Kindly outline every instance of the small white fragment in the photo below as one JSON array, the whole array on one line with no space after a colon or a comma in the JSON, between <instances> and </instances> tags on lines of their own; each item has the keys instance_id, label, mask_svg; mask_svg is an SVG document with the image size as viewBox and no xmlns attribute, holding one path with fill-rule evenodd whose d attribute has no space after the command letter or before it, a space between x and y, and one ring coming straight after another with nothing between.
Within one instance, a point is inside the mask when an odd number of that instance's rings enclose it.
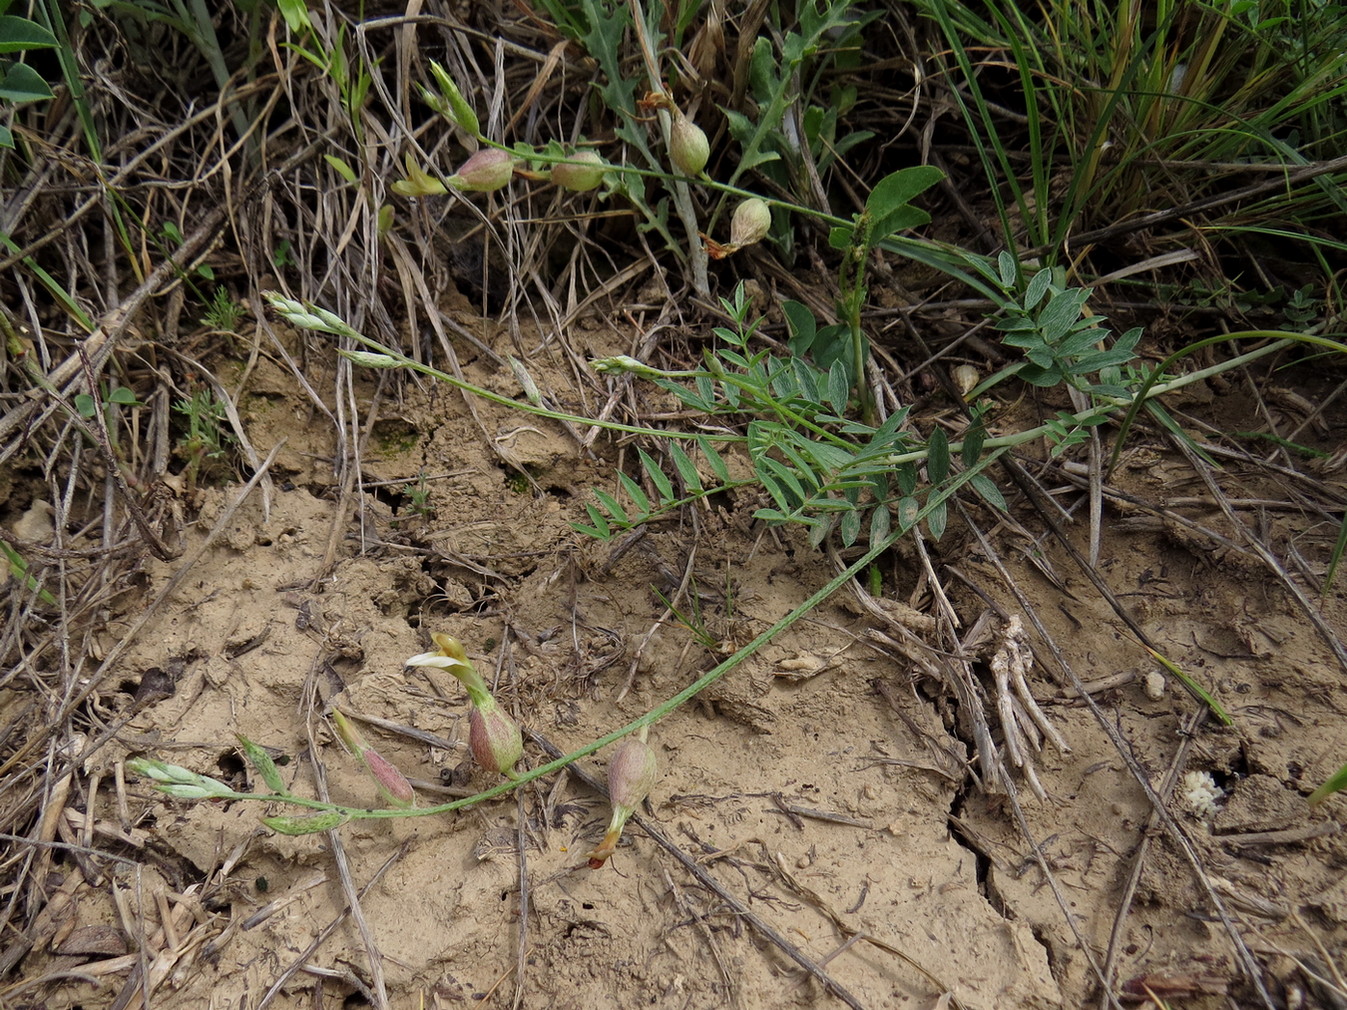
<instances>
[{"instance_id":1,"label":"small white fragment","mask_svg":"<svg viewBox=\"0 0 1347 1010\"><path fill-rule=\"evenodd\" d=\"M955 367L952 371L952 378L961 395L966 397L971 390L976 387L982 377L976 367L966 364L962 364Z\"/></svg>"},{"instance_id":2,"label":"small white fragment","mask_svg":"<svg viewBox=\"0 0 1347 1010\"><path fill-rule=\"evenodd\" d=\"M1217 812L1217 802L1223 797L1223 792L1216 784L1210 772L1192 771L1185 774L1179 786L1179 798L1187 810L1200 819L1208 819Z\"/></svg>"},{"instance_id":3,"label":"small white fragment","mask_svg":"<svg viewBox=\"0 0 1347 1010\"><path fill-rule=\"evenodd\" d=\"M1159 701L1164 697L1166 686L1165 675L1158 670L1152 669L1145 675L1144 686L1144 693L1151 701Z\"/></svg>"}]
</instances>

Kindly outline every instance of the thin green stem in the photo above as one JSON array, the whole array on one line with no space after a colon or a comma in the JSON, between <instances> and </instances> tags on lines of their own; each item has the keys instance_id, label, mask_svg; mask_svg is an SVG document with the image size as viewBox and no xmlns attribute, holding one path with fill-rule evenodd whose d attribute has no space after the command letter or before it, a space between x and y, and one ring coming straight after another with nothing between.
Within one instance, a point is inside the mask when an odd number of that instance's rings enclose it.
<instances>
[{"instance_id":1,"label":"thin green stem","mask_svg":"<svg viewBox=\"0 0 1347 1010\"><path fill-rule=\"evenodd\" d=\"M1335 348L1347 354L1347 347L1330 340L1280 331L1251 331L1210 338L1192 345L1166 359L1151 373L1153 378L1163 373L1164 369L1185 354L1210 344L1243 338L1281 338L1266 346L1164 383L1144 384L1133 398L1097 396L1100 406L1070 416L1074 424L1084 424L1104 413L1130 408L1124 424L1129 424L1137 409L1146 401L1203 380L1213 375L1223 373L1278 351L1298 340ZM1047 435L1056 425L1044 424L1028 430L985 440L983 447L993 449L1014 447ZM887 457L888 462L895 465L925 460L929 450L922 449ZM951 454L961 451L963 442L956 442L949 445ZM1116 450L1110 469L1117 456Z\"/></svg>"},{"instance_id":2,"label":"thin green stem","mask_svg":"<svg viewBox=\"0 0 1347 1010\"><path fill-rule=\"evenodd\" d=\"M693 440L703 438L713 442L743 442L742 436L703 435L629 425L562 412L510 398L419 362L398 351L360 333L327 312L320 319L314 306L285 298L274 292L265 292L264 296L274 308L294 324L308 329L346 337L391 360L393 367L406 368L428 376L490 402L536 416L567 422L580 426L669 439Z\"/></svg>"},{"instance_id":3,"label":"thin green stem","mask_svg":"<svg viewBox=\"0 0 1347 1010\"><path fill-rule=\"evenodd\" d=\"M504 782L475 795L428 807L404 809L362 809L289 795L242 793L229 798L284 803L325 812L336 812L351 820L374 820L434 816L467 808L505 794L527 783L556 772L630 734L647 728L699 694L821 604L865 569L910 530L1006 451L1002 449L988 454L975 466L963 471L937 493L932 493L910 526L900 526L808 598L740 649L673 696L632 721L559 758L519 774L516 779Z\"/></svg>"},{"instance_id":4,"label":"thin green stem","mask_svg":"<svg viewBox=\"0 0 1347 1010\"><path fill-rule=\"evenodd\" d=\"M1347 355L1347 346L1323 336L1278 330L1254 330L1216 336L1195 342L1173 353L1157 365L1134 397L1121 424L1117 441L1104 472L1111 473L1121 453L1124 439L1143 403L1161 393L1218 372L1222 372L1283 349L1296 342L1326 347ZM1273 343L1169 383L1158 383L1159 377L1176 361L1206 346L1241 339L1272 339Z\"/></svg>"},{"instance_id":5,"label":"thin green stem","mask_svg":"<svg viewBox=\"0 0 1347 1010\"><path fill-rule=\"evenodd\" d=\"M942 243L905 236L891 236L876 244L875 248L883 249L940 271L976 290L999 305L1007 304L1004 293L989 285L984 279L963 269L964 253L955 247ZM826 213L814 208L774 197L767 197L731 184L720 183L707 177L693 178L669 172L605 163L603 168L614 173L635 175L667 182L679 181L696 183L705 188L746 199L753 198L762 199L770 207L813 218L832 227L852 228L856 224L853 220ZM527 156L529 161L545 164L560 164L572 160L572 156L534 152ZM479 137L480 143L519 156L517 149L484 137Z\"/></svg>"}]
</instances>

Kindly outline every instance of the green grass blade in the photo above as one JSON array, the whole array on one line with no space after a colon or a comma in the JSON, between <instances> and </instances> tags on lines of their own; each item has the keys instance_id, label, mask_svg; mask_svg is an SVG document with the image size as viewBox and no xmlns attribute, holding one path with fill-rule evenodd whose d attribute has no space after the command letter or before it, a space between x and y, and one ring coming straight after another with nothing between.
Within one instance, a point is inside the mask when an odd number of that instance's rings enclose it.
<instances>
[{"instance_id":1,"label":"green grass blade","mask_svg":"<svg viewBox=\"0 0 1347 1010\"><path fill-rule=\"evenodd\" d=\"M1308 802L1311 806L1315 806L1332 794L1347 788L1347 765L1344 765L1309 796Z\"/></svg>"},{"instance_id":2,"label":"green grass blade","mask_svg":"<svg viewBox=\"0 0 1347 1010\"><path fill-rule=\"evenodd\" d=\"M1231 717L1208 691L1192 677L1171 661L1153 649L1146 647L1148 652L1172 674L1176 677L1188 693L1208 708L1223 725L1233 727L1235 723Z\"/></svg>"}]
</instances>

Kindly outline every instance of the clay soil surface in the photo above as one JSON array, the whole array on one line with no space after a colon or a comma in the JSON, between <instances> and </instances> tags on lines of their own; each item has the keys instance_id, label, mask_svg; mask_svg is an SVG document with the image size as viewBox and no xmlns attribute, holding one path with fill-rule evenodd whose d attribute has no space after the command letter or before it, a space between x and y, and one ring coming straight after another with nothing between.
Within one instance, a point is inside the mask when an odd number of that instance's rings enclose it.
<instances>
[{"instance_id":1,"label":"clay soil surface","mask_svg":"<svg viewBox=\"0 0 1347 1010\"><path fill-rule=\"evenodd\" d=\"M912 542L882 563L879 601L844 588L651 731L662 775L614 858L599 871L585 865L610 815L598 789L611 748L505 795L448 815L353 822L335 831L290 838L260 825L279 804L169 800L123 768L128 757L158 757L247 789L264 789L234 744L239 733L269 750L293 793L361 806L378 802L367 777L334 737L328 715L339 708L416 783L422 808L497 785L467 754L467 696L448 675L404 668L438 630L457 636L526 730L526 766L581 747L669 698L805 600L839 569L799 533L752 520L759 497L745 491L603 543L574 532L590 487L613 488L618 467L637 476L634 447L477 401L428 380L360 385L360 482L344 489L334 480L335 433L290 374L264 349L239 393L239 413L260 456L277 449L263 482L176 489L163 523L183 552L172 562L146 558L104 613L93 651L118 658L85 702L89 738L108 737L48 807L59 849L37 851L48 911L31 924L10 1007L301 1008L360 1005L383 990L393 1008L484 1006L548 1008L851 1006L1012 1010L1100 1005L1099 971L1117 997L1195 1008L1253 1004L1333 1006L1347 947L1347 848L1340 797L1311 810L1305 797L1346 759L1341 665L1305 607L1329 630L1347 628L1343 591L1318 596L1334 522L1288 503L1298 476L1226 461L1227 516L1187 461L1152 432L1137 432L1104 501L1096 584L1076 561L1090 552L1087 491L1060 468L1035 471L1060 507L1061 542L1004 472L1008 516L968 501L981 541L955 509L942 541ZM996 688L1005 664L1018 665L1044 720L1014 768L1000 711L1030 727L1028 698ZM1208 689L1235 723L1224 727L1147 654L1103 589L1157 649ZM1181 406L1227 431L1257 427L1238 385ZM510 368L467 348L463 376L510 397L525 396ZM572 337L585 355L631 352L631 333L592 323ZM545 345L527 363L541 389L570 389L569 365ZM1011 792L976 751L974 704L1008 767ZM5 725L29 718L34 692L20 677L0 697ZM4 506L6 525L34 521L33 491L16 480ZM1304 604L1270 576L1254 539L1281 551ZM1315 443L1330 450L1347 436L1341 412ZM322 363L323 337L280 334ZM483 346L510 352L508 336L474 322ZM669 613L659 593L704 633L704 640Z\"/></svg>"}]
</instances>

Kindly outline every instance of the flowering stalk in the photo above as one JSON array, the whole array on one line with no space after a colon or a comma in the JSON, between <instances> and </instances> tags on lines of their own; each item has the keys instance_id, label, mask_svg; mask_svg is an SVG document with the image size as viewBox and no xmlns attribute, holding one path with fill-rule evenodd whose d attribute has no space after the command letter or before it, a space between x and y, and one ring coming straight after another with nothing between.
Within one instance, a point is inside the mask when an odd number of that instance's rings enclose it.
<instances>
[{"instance_id":1,"label":"flowering stalk","mask_svg":"<svg viewBox=\"0 0 1347 1010\"><path fill-rule=\"evenodd\" d=\"M514 720L502 710L481 676L471 663L461 642L448 634L432 633L432 639L438 648L434 651L415 655L405 662L407 666L427 667L445 670L461 682L469 695L472 706L469 723L469 745L475 758L484 768L501 773L512 779L517 778L514 767L523 754L522 734Z\"/></svg>"},{"instance_id":2,"label":"flowering stalk","mask_svg":"<svg viewBox=\"0 0 1347 1010\"><path fill-rule=\"evenodd\" d=\"M588 864L591 869L601 868L609 857L614 853L625 824L648 794L658 778L658 760L653 748L647 743L648 725L642 727L636 736L626 737L612 758L608 770L608 788L613 810L609 825L601 844L589 854Z\"/></svg>"}]
</instances>

